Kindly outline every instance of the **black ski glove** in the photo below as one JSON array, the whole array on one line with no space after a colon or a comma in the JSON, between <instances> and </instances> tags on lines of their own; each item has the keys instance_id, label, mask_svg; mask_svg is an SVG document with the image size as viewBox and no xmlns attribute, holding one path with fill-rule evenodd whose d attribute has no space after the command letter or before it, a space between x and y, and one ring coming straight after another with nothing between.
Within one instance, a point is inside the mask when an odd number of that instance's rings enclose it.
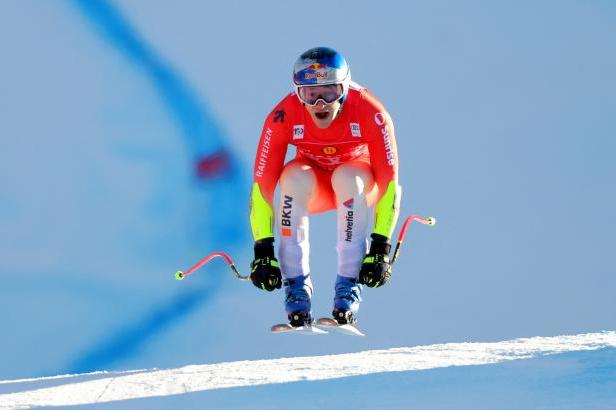
<instances>
[{"instance_id":1,"label":"black ski glove","mask_svg":"<svg viewBox=\"0 0 616 410\"><path fill-rule=\"evenodd\" d=\"M391 247L386 236L373 233L371 236L372 240L369 252L364 259L359 274L359 282L369 287L374 288L384 285L391 278L391 268L389 254Z\"/></svg>"},{"instance_id":2,"label":"black ski glove","mask_svg":"<svg viewBox=\"0 0 616 410\"><path fill-rule=\"evenodd\" d=\"M255 286L266 291L272 291L276 289L280 289L282 284L282 278L281 273L277 259L274 256L274 238L265 238L255 242L254 248L255 258L251 264L251 273L250 278Z\"/></svg>"}]
</instances>

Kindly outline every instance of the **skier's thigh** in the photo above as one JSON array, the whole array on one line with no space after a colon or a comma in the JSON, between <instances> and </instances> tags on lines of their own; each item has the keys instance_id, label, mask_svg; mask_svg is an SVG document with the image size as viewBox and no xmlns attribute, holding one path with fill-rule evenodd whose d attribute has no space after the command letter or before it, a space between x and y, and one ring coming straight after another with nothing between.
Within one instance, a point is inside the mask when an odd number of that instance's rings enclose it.
<instances>
[{"instance_id":1,"label":"skier's thigh","mask_svg":"<svg viewBox=\"0 0 616 410\"><path fill-rule=\"evenodd\" d=\"M312 166L302 161L294 160L285 165L280 178L281 194L290 196L292 197L305 208L308 206L315 190L316 180L316 176Z\"/></svg>"}]
</instances>

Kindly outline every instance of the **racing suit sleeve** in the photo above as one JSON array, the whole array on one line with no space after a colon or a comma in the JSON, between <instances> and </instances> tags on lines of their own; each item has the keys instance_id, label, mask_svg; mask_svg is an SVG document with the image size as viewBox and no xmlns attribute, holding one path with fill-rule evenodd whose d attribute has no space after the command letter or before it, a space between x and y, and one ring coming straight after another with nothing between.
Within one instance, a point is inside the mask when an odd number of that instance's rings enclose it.
<instances>
[{"instance_id":1,"label":"racing suit sleeve","mask_svg":"<svg viewBox=\"0 0 616 410\"><path fill-rule=\"evenodd\" d=\"M288 135L284 119L285 113L283 108L278 105L268 116L265 121L256 153L253 175L253 182L250 200L250 221L254 240L257 241L266 238L274 237L273 197L277 183L283 168L288 145Z\"/></svg>"},{"instance_id":2,"label":"racing suit sleeve","mask_svg":"<svg viewBox=\"0 0 616 410\"><path fill-rule=\"evenodd\" d=\"M398 183L398 155L393 123L389 114L378 101L373 101L373 109L369 110L367 119L370 123L371 138L369 142L369 149L372 171L379 190L379 197L375 206L374 228L372 233L381 235L391 239L399 214L401 195L401 189Z\"/></svg>"}]
</instances>

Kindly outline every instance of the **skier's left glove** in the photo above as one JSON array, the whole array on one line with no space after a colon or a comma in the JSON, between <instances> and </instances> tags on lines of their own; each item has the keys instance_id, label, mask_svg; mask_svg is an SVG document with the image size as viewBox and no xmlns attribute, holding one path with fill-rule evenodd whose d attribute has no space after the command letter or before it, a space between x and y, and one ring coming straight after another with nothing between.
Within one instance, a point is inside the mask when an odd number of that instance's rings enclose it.
<instances>
[{"instance_id":1,"label":"skier's left glove","mask_svg":"<svg viewBox=\"0 0 616 410\"><path fill-rule=\"evenodd\" d=\"M359 274L359 282L369 287L374 288L384 285L391 278L391 268L389 256L391 247L386 236L373 233L371 236L372 240L369 252L364 259Z\"/></svg>"},{"instance_id":2,"label":"skier's left glove","mask_svg":"<svg viewBox=\"0 0 616 410\"><path fill-rule=\"evenodd\" d=\"M274 238L265 238L255 242L254 248L255 258L251 264L251 273L250 278L255 286L266 291L272 291L276 289L280 289L282 284L282 278L281 273L277 259L274 256Z\"/></svg>"}]
</instances>

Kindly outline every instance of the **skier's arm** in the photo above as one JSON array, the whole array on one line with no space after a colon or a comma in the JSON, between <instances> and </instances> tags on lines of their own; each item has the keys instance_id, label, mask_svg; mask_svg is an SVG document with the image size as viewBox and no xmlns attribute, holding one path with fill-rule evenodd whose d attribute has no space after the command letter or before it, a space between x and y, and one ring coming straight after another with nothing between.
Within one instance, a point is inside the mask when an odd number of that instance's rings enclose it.
<instances>
[{"instance_id":1,"label":"skier's arm","mask_svg":"<svg viewBox=\"0 0 616 410\"><path fill-rule=\"evenodd\" d=\"M250 200L250 220L253 236L255 241L274 237L273 227L274 223L273 210L273 201L274 193L278 180L283 168L288 142L288 137L283 122L276 122L277 108L267 118L264 124L256 154L253 176L253 182Z\"/></svg>"},{"instance_id":2,"label":"skier's arm","mask_svg":"<svg viewBox=\"0 0 616 410\"><path fill-rule=\"evenodd\" d=\"M376 112L372 112L369 148L370 154L370 160L374 177L379 190L379 196L375 208L375 224L369 251L362 263L359 274L359 282L373 288L382 286L388 282L392 274L389 254L391 249L390 240L398 218L401 192L398 182L398 157L393 125L390 116L376 100L372 105Z\"/></svg>"},{"instance_id":3,"label":"skier's arm","mask_svg":"<svg viewBox=\"0 0 616 410\"><path fill-rule=\"evenodd\" d=\"M397 221L400 207L401 189L398 183L398 156L393 124L388 113L384 109L373 114L374 137L369 144L370 155L373 173L379 190L379 197L375 207L375 217L373 234L378 234L390 240Z\"/></svg>"}]
</instances>

